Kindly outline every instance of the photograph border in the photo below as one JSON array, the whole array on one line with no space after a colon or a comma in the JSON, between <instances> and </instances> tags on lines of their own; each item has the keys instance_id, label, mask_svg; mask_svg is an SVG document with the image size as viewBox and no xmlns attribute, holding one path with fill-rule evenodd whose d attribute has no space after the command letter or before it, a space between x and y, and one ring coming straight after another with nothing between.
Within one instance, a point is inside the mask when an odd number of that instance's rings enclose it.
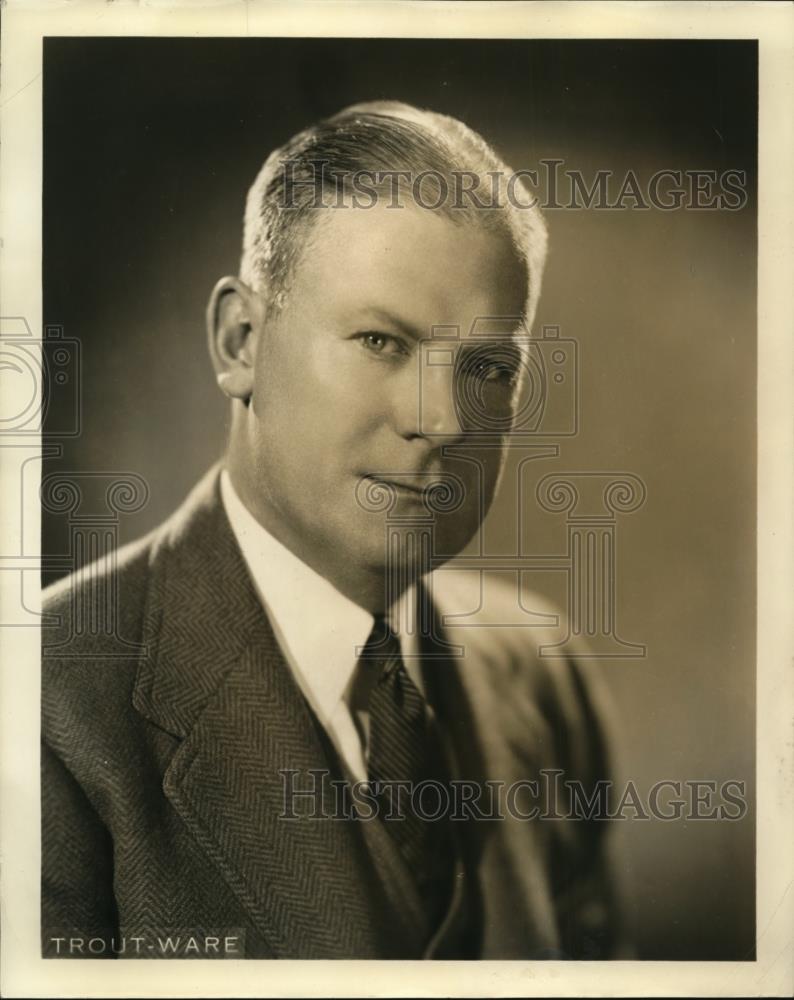
<instances>
[{"instance_id":1,"label":"photograph border","mask_svg":"<svg viewBox=\"0 0 794 1000\"><path fill-rule=\"evenodd\" d=\"M794 50L794 6L762 3L488 3L320 2L142 3L75 0L67 5L5 0L0 79L0 244L2 317L23 317L33 332L41 331L42 41L45 36L212 36L536 38L756 38L759 43L758 347L757 838L757 960L750 962L492 962L276 961L176 962L107 963L81 959L57 963L40 957L40 814L39 791L40 632L36 627L0 629L0 753L3 799L0 814L1 897L0 993L5 996L379 996L659 996L675 994L703 996L790 995L794 974L794 799L793 680L791 670L792 519L794 449L792 305L789 279L794 265L794 205L789 186L794 170ZM10 552L22 554L32 568L40 555L40 513L34 490L25 507L23 539L18 501L5 505L0 524L0 568L11 566ZM40 443L35 435L26 443L0 449L3 497L19 491L19 474ZM19 573L0 573L0 601L18 594Z\"/></svg>"}]
</instances>

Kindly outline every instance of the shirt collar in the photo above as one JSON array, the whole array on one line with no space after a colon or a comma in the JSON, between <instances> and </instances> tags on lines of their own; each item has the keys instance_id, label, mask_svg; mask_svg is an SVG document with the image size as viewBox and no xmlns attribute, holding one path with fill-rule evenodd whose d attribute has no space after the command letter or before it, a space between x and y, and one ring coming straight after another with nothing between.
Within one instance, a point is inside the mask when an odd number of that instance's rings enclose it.
<instances>
[{"instance_id":1,"label":"shirt collar","mask_svg":"<svg viewBox=\"0 0 794 1000\"><path fill-rule=\"evenodd\" d=\"M227 470L222 469L220 484L222 500L234 534L253 579L257 592L268 614L284 653L303 686L307 687L321 722L327 724L348 688L358 661L357 651L365 645L374 624L373 616L348 598L282 544L257 521L245 506L233 486ZM410 600L413 589L402 598Z\"/></svg>"}]
</instances>

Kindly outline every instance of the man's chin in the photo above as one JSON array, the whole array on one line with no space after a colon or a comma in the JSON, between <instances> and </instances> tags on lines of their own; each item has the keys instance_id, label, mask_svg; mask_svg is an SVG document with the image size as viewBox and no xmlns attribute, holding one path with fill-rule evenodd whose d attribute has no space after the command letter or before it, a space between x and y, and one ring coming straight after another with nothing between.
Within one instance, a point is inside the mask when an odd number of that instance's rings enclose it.
<instances>
[{"instance_id":1,"label":"man's chin","mask_svg":"<svg viewBox=\"0 0 794 1000\"><path fill-rule=\"evenodd\" d=\"M474 532L469 533L463 538L460 533L449 533L434 530L428 523L421 524L392 522L374 537L357 539L348 555L353 562L357 562L371 574L379 574L385 579L399 575L412 579L423 575L451 560L465 548Z\"/></svg>"}]
</instances>

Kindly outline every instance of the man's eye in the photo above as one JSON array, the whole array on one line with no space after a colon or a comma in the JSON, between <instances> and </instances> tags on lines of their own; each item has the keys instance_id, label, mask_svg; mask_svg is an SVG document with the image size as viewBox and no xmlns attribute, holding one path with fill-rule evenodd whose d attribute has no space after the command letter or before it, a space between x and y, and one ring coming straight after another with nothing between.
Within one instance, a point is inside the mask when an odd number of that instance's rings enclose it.
<instances>
[{"instance_id":1,"label":"man's eye","mask_svg":"<svg viewBox=\"0 0 794 1000\"><path fill-rule=\"evenodd\" d=\"M360 340L362 344L367 350L377 354L390 355L405 353L404 346L394 337L390 335L382 333L369 331L360 335Z\"/></svg>"},{"instance_id":2,"label":"man's eye","mask_svg":"<svg viewBox=\"0 0 794 1000\"><path fill-rule=\"evenodd\" d=\"M490 381L512 381L517 374L515 368L500 362L481 362L477 367L477 375L482 379Z\"/></svg>"},{"instance_id":3,"label":"man's eye","mask_svg":"<svg viewBox=\"0 0 794 1000\"><path fill-rule=\"evenodd\" d=\"M511 386L516 383L519 372L518 359L511 354L497 357L479 356L471 357L463 367L465 374L480 381L493 382L504 385Z\"/></svg>"}]
</instances>

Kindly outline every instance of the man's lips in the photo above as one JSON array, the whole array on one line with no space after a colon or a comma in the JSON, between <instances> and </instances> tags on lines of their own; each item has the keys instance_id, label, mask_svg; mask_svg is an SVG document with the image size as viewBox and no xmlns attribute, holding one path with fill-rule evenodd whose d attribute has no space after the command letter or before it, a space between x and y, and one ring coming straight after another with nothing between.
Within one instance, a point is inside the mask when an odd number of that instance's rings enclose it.
<instances>
[{"instance_id":1,"label":"man's lips","mask_svg":"<svg viewBox=\"0 0 794 1000\"><path fill-rule=\"evenodd\" d=\"M421 505L429 514L448 514L460 507L466 495L466 484L453 474L435 470L422 473L411 472L407 473L390 472L360 474L356 490L356 500L365 509L376 513L393 509L397 502L413 505Z\"/></svg>"},{"instance_id":2,"label":"man's lips","mask_svg":"<svg viewBox=\"0 0 794 1000\"><path fill-rule=\"evenodd\" d=\"M422 498L431 490L439 485L438 479L433 479L431 474L419 475L411 473L409 474L392 474L385 476L368 474L362 477L372 483L412 495L418 498Z\"/></svg>"}]
</instances>

